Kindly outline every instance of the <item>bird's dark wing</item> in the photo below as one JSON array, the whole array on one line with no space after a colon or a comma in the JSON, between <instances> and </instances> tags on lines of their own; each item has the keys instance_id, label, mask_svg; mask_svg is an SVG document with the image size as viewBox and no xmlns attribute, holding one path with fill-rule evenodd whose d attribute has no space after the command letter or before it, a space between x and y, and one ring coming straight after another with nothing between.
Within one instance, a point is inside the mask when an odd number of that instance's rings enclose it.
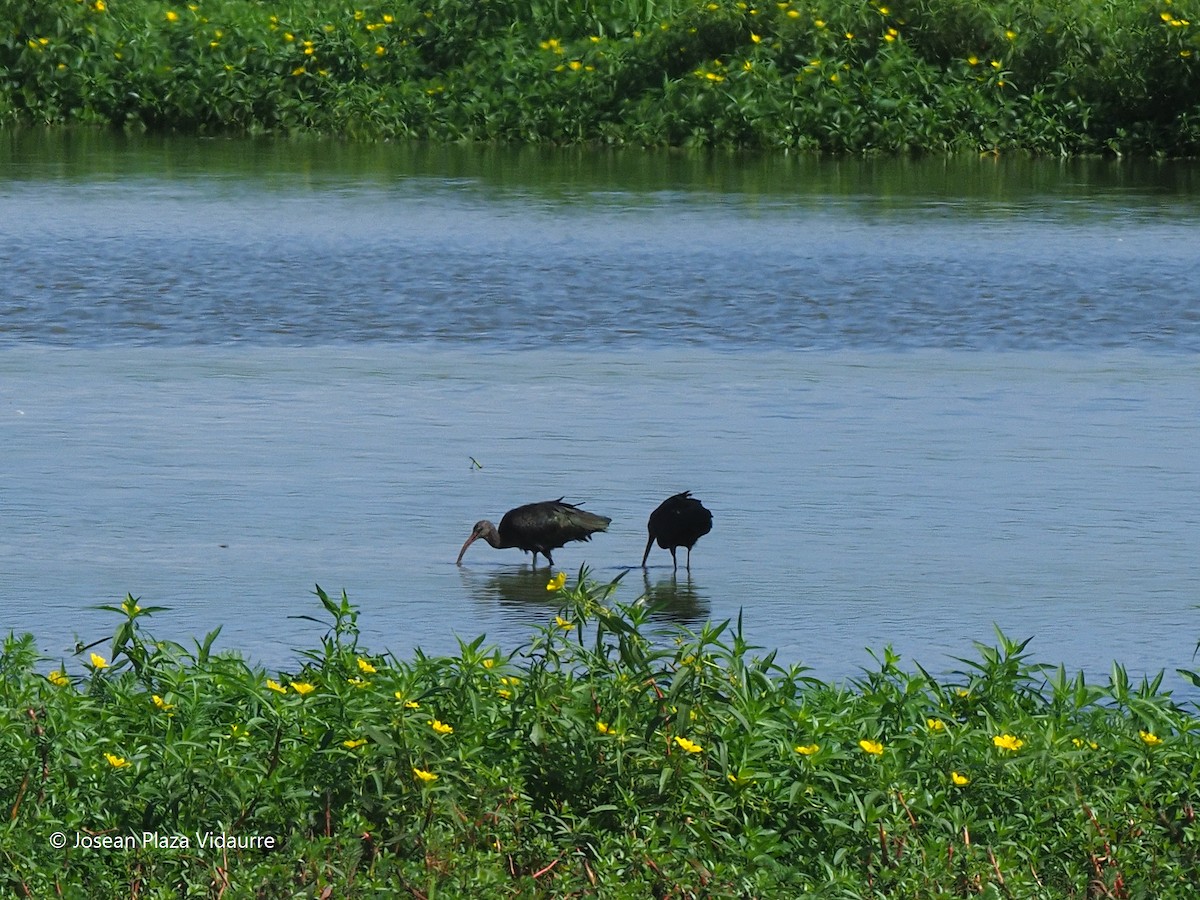
<instances>
[{"instance_id":1,"label":"bird's dark wing","mask_svg":"<svg viewBox=\"0 0 1200 900\"><path fill-rule=\"evenodd\" d=\"M509 511L502 519L499 528L502 538L511 546L517 546L523 549L543 549L560 547L571 541L586 540L596 531L605 531L611 520L580 509L575 505L564 502L560 499L528 504Z\"/></svg>"}]
</instances>

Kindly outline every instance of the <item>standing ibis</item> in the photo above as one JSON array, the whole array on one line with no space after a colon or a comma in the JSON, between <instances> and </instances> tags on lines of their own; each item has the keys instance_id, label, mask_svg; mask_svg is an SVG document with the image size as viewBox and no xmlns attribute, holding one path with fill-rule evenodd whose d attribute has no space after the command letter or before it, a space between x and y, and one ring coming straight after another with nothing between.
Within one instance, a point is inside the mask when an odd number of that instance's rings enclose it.
<instances>
[{"instance_id":1,"label":"standing ibis","mask_svg":"<svg viewBox=\"0 0 1200 900\"><path fill-rule=\"evenodd\" d=\"M711 512L705 508L699 500L692 497L689 491L684 491L668 498L651 513L648 523L649 536L642 562L644 568L652 546L656 539L660 547L670 551L677 572L676 548L685 546L688 551L687 568L690 572L690 551L699 538L711 531L713 518Z\"/></svg>"},{"instance_id":2,"label":"standing ibis","mask_svg":"<svg viewBox=\"0 0 1200 900\"><path fill-rule=\"evenodd\" d=\"M553 566L551 551L569 542L590 540L592 534L606 530L612 519L585 511L560 499L521 505L505 513L498 526L484 519L476 523L470 536L462 546L457 561L459 565L467 549L475 540L482 538L495 549L516 548L533 553L533 565L539 553L544 555L549 565Z\"/></svg>"}]
</instances>

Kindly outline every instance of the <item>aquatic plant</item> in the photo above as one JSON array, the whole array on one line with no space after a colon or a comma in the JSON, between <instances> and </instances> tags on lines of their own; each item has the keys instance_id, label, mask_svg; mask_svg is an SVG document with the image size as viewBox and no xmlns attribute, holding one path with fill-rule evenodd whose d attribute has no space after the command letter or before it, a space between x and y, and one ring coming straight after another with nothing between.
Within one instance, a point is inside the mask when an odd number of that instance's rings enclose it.
<instances>
[{"instance_id":1,"label":"aquatic plant","mask_svg":"<svg viewBox=\"0 0 1200 900\"><path fill-rule=\"evenodd\" d=\"M769 0L604 0L600 3L444 0L325 6L278 0L49 0L0 0L0 124L78 123L192 132L313 132L368 138L793 148L848 152L1015 150L1054 154L1110 152L1194 155L1200 147L1200 0L1123 0L967 3L962 0Z\"/></svg>"},{"instance_id":2,"label":"aquatic plant","mask_svg":"<svg viewBox=\"0 0 1200 900\"><path fill-rule=\"evenodd\" d=\"M1196 719L1159 690L1159 678L1134 685L1119 666L1104 685L1027 660L1023 644L1001 635L950 677L904 671L888 649L873 668L845 685L826 684L746 644L738 622L662 632L646 605L615 603L618 583L596 584L582 569L575 581L552 580L563 608L523 646L506 652L477 637L449 656L404 660L360 646L356 607L316 589L329 624L317 648L303 653L297 671L270 674L213 648L217 631L188 649L144 632L152 613L131 597L109 608L120 620L101 666L42 662L30 637L9 637L0 656L1 849L6 889L18 896L348 896L401 890L414 896L798 896L1188 897L1200 878L1200 833L1195 808L1200 751Z\"/></svg>"}]
</instances>

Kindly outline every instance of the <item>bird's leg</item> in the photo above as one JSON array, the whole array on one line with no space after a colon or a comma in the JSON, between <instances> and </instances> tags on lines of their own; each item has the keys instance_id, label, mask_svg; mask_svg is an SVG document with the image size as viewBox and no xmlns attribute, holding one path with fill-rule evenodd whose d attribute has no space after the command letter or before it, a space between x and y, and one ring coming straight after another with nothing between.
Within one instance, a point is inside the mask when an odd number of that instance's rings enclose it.
<instances>
[{"instance_id":1,"label":"bird's leg","mask_svg":"<svg viewBox=\"0 0 1200 900\"><path fill-rule=\"evenodd\" d=\"M671 546L670 551L672 556L673 562L674 570L677 571L677 565L676 548Z\"/></svg>"},{"instance_id":2,"label":"bird's leg","mask_svg":"<svg viewBox=\"0 0 1200 900\"><path fill-rule=\"evenodd\" d=\"M553 568L554 564L550 552L544 552L544 556L546 557L549 568Z\"/></svg>"},{"instance_id":3,"label":"bird's leg","mask_svg":"<svg viewBox=\"0 0 1200 900\"><path fill-rule=\"evenodd\" d=\"M690 574L690 553L691 547L687 547L687 557L686 568L688 573Z\"/></svg>"}]
</instances>

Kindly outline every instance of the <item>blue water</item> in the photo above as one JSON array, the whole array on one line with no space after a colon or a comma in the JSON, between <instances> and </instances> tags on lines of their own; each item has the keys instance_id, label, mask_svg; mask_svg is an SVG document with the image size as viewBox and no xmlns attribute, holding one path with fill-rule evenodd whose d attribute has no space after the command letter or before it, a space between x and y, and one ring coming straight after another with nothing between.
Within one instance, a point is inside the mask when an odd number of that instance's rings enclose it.
<instances>
[{"instance_id":1,"label":"blue water","mask_svg":"<svg viewBox=\"0 0 1200 900\"><path fill-rule=\"evenodd\" d=\"M1189 170L1058 169L967 161L939 179L937 166L829 163L761 174L745 159L685 170L605 157L584 166L543 159L517 165L493 155L359 160L277 157L278 148L202 143L117 144L102 153L45 158L14 144L0 160L0 474L2 627L33 631L55 661L116 625L92 607L130 593L171 608L154 619L154 631L183 642L223 624L221 645L273 666L288 666L322 631L294 614L317 614L312 584L351 594L372 647L440 652L480 633L510 648L553 615L544 580L519 552L474 546L460 568L453 559L475 520L560 494L614 519L609 533L555 553L560 568L622 578L621 600L647 593L670 602L665 619L689 626L742 614L750 638L826 678L853 676L886 643L935 672L953 668L998 626L1042 660L1102 678L1115 659L1136 674L1197 668L1200 522L1200 315L1197 193ZM691 577L674 577L664 550L639 569L647 515L665 495L690 488L715 512L714 531L696 546Z\"/></svg>"}]
</instances>

